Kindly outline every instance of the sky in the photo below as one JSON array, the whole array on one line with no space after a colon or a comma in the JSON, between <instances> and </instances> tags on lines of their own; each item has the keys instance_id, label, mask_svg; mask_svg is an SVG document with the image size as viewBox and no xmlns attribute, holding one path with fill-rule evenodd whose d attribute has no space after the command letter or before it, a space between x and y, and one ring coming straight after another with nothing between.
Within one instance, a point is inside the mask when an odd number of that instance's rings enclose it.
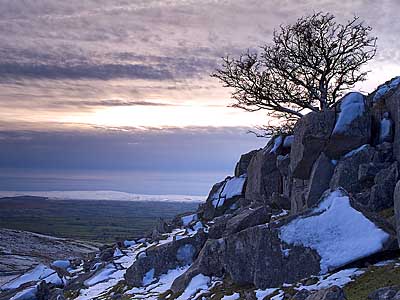
<instances>
[{"instance_id":1,"label":"sky","mask_svg":"<svg viewBox=\"0 0 400 300\"><path fill-rule=\"evenodd\" d=\"M0 190L89 190L110 189L137 193L154 194L166 193L203 195L207 194L211 184L231 174L240 154L263 146L267 142L246 133L250 129L268 122L263 112L251 113L229 107L232 102L229 90L209 76L221 62L220 57L230 54L235 56L250 48L254 49L269 42L274 28L295 22L297 18L315 11L324 11L334 13L339 21L344 21L356 14L373 28L373 34L378 37L378 52L376 58L366 67L371 71L366 82L356 86L356 90L369 93L378 85L400 73L400 22L397 22L400 2L396 0L371 1L239 0L234 1L216 0L177 1L133 0L62 1L50 0L0 0Z\"/></svg>"}]
</instances>

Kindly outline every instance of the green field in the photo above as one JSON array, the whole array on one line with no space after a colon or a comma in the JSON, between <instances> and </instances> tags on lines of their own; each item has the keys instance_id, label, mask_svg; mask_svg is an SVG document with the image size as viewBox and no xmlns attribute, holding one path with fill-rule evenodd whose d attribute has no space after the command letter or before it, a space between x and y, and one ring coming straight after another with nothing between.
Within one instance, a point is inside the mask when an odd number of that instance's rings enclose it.
<instances>
[{"instance_id":1,"label":"green field","mask_svg":"<svg viewBox=\"0 0 400 300\"><path fill-rule=\"evenodd\" d=\"M85 240L103 242L112 242L117 240L140 237L153 228L158 217L170 219L179 213L196 210L198 204L191 203L165 202L147 202L83 200L50 200L39 197L17 197L13 198L0 198L0 227L12 229L24 230L61 237L66 237Z\"/></svg>"}]
</instances>

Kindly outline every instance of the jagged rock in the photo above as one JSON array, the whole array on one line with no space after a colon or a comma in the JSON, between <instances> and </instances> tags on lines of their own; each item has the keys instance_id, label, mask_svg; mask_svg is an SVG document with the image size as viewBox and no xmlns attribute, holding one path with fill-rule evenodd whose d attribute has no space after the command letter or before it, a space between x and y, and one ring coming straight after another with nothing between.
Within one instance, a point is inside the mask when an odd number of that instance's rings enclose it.
<instances>
[{"instance_id":1,"label":"jagged rock","mask_svg":"<svg viewBox=\"0 0 400 300\"><path fill-rule=\"evenodd\" d=\"M333 174L334 170L334 166L329 158L322 152L319 157L314 164L312 170L307 190L305 195L306 207L310 208L316 203L317 203L323 193L329 188L329 184Z\"/></svg>"},{"instance_id":2,"label":"jagged rock","mask_svg":"<svg viewBox=\"0 0 400 300\"><path fill-rule=\"evenodd\" d=\"M372 146L368 145L364 145L350 152L340 159L335 168L330 184L331 189L335 189L339 187L343 188L347 191L353 193L361 192L361 185L358 179L359 166L362 164L368 163L372 160L374 156L376 151Z\"/></svg>"},{"instance_id":3,"label":"jagged rock","mask_svg":"<svg viewBox=\"0 0 400 300\"><path fill-rule=\"evenodd\" d=\"M294 214L304 211L306 208L306 197L308 185L308 180L305 180L294 178L291 183L290 191L291 213Z\"/></svg>"},{"instance_id":4,"label":"jagged rock","mask_svg":"<svg viewBox=\"0 0 400 300\"><path fill-rule=\"evenodd\" d=\"M234 174L235 174L236 177L238 177L242 175L247 173L247 169L249 165L251 160L258 150L253 150L247 153L243 154L242 154L239 160L236 165Z\"/></svg>"},{"instance_id":5,"label":"jagged rock","mask_svg":"<svg viewBox=\"0 0 400 300\"><path fill-rule=\"evenodd\" d=\"M224 215L214 218L211 224L209 222L210 228L209 227L208 237L211 239L217 239L222 237L225 231L226 227L226 225L229 219L232 218L233 214L224 214Z\"/></svg>"},{"instance_id":6,"label":"jagged rock","mask_svg":"<svg viewBox=\"0 0 400 300\"><path fill-rule=\"evenodd\" d=\"M313 164L325 147L334 126L335 118L335 111L327 111L325 112L312 112L306 115L297 122L294 129L294 138L290 154L290 168L293 177L305 180L309 178Z\"/></svg>"},{"instance_id":7,"label":"jagged rock","mask_svg":"<svg viewBox=\"0 0 400 300\"><path fill-rule=\"evenodd\" d=\"M189 264L195 259L203 246L208 236L202 231L200 231L192 237L183 238L169 243L159 245L146 251L146 254L135 261L132 266L127 269L125 276L126 281L133 286L141 286L143 283L143 279L148 272L153 272L152 276L156 277L166 272L171 269Z\"/></svg>"},{"instance_id":8,"label":"jagged rock","mask_svg":"<svg viewBox=\"0 0 400 300\"><path fill-rule=\"evenodd\" d=\"M400 286L391 286L387 287L383 287L378 289L374 291L368 295L368 299L373 300L399 300L400 298Z\"/></svg>"},{"instance_id":9,"label":"jagged rock","mask_svg":"<svg viewBox=\"0 0 400 300\"><path fill-rule=\"evenodd\" d=\"M374 181L375 185L371 188L370 200L368 204L369 209L375 211L379 211L386 208L393 206L393 195L396 183L398 179L399 175L398 167L398 163L394 162L389 168L379 171L375 177Z\"/></svg>"},{"instance_id":10,"label":"jagged rock","mask_svg":"<svg viewBox=\"0 0 400 300\"><path fill-rule=\"evenodd\" d=\"M101 261L108 261L112 259L114 254L115 248L114 246L108 247L110 246L104 246L106 247L102 248L99 256Z\"/></svg>"},{"instance_id":11,"label":"jagged rock","mask_svg":"<svg viewBox=\"0 0 400 300\"><path fill-rule=\"evenodd\" d=\"M215 240L208 240L198 257L189 270L175 280L171 289L176 293L181 292L195 275L201 274L208 276L221 276L225 274L236 284L242 285L253 284L258 288L264 288L298 281L303 278L333 270L353 261L378 252L394 249L395 234L390 225L376 215L367 213L358 207L342 189L325 194L318 207L298 215L280 219L268 224L251 227ZM368 243L363 243L366 234L370 235Z\"/></svg>"},{"instance_id":12,"label":"jagged rock","mask_svg":"<svg viewBox=\"0 0 400 300\"><path fill-rule=\"evenodd\" d=\"M339 159L344 154L362 145L369 143L371 138L371 115L367 105L365 96L359 93L353 92L344 96L340 101L340 111L337 117L337 119L325 151L328 157L335 159Z\"/></svg>"},{"instance_id":13,"label":"jagged rock","mask_svg":"<svg viewBox=\"0 0 400 300\"><path fill-rule=\"evenodd\" d=\"M376 149L378 152L375 159L376 160L381 163L393 162L393 144L388 142L385 142L376 146Z\"/></svg>"},{"instance_id":14,"label":"jagged rock","mask_svg":"<svg viewBox=\"0 0 400 300\"><path fill-rule=\"evenodd\" d=\"M324 289L318 291L313 293L306 298L306 300L346 300L346 298L343 289L337 286L331 286L331 287Z\"/></svg>"},{"instance_id":15,"label":"jagged rock","mask_svg":"<svg viewBox=\"0 0 400 300\"><path fill-rule=\"evenodd\" d=\"M272 193L276 192L280 193L282 189L282 184L281 175L276 163L277 156L279 155L280 148L274 149L274 140L272 139L266 147L256 153L253 157L247 169L248 173L247 172L248 179L246 188L245 197L248 202L253 202L268 203Z\"/></svg>"}]
</instances>

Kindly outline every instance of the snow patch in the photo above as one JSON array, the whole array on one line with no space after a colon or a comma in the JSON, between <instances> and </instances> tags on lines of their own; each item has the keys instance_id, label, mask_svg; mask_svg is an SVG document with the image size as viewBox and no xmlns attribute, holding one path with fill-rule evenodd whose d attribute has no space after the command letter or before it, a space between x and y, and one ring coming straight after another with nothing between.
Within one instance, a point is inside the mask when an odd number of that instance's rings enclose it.
<instances>
[{"instance_id":1,"label":"snow patch","mask_svg":"<svg viewBox=\"0 0 400 300\"><path fill-rule=\"evenodd\" d=\"M276 153L276 152L282 144L283 143L283 139L281 135L280 135L274 139L274 143L272 149L268 152L271 153Z\"/></svg>"},{"instance_id":2,"label":"snow patch","mask_svg":"<svg viewBox=\"0 0 400 300\"><path fill-rule=\"evenodd\" d=\"M262 289L255 290L255 292L257 300L262 300L266 297L274 293L277 289L278 288L267 288L269 289L261 290Z\"/></svg>"},{"instance_id":3,"label":"snow patch","mask_svg":"<svg viewBox=\"0 0 400 300\"><path fill-rule=\"evenodd\" d=\"M350 157L359 152L365 149L369 144L365 144L357 148L350 151L344 155L344 158L346 158Z\"/></svg>"},{"instance_id":4,"label":"snow patch","mask_svg":"<svg viewBox=\"0 0 400 300\"><path fill-rule=\"evenodd\" d=\"M374 96L373 101L374 102L376 102L380 100L385 94L394 89L400 84L400 76L396 76L391 82L387 84L385 84L379 87Z\"/></svg>"},{"instance_id":5,"label":"snow patch","mask_svg":"<svg viewBox=\"0 0 400 300\"><path fill-rule=\"evenodd\" d=\"M155 280L154 277L154 273L155 271L153 267L152 269L147 272L144 277L142 281L143 282L143 286L146 286L150 284Z\"/></svg>"},{"instance_id":6,"label":"snow patch","mask_svg":"<svg viewBox=\"0 0 400 300\"><path fill-rule=\"evenodd\" d=\"M220 299L223 300L235 300L240 299L240 295L239 293L235 293L233 294L228 296L224 296Z\"/></svg>"},{"instance_id":7,"label":"snow patch","mask_svg":"<svg viewBox=\"0 0 400 300\"><path fill-rule=\"evenodd\" d=\"M351 124L355 119L363 114L365 110L364 96L360 93L356 92L351 92L344 97L340 105L340 112L338 117L334 128L332 134L338 134L345 133L348 129Z\"/></svg>"},{"instance_id":8,"label":"snow patch","mask_svg":"<svg viewBox=\"0 0 400 300\"><path fill-rule=\"evenodd\" d=\"M183 226L187 226L192 222L197 220L197 214L192 214L190 215L189 215L181 217L182 222Z\"/></svg>"},{"instance_id":9,"label":"snow patch","mask_svg":"<svg viewBox=\"0 0 400 300\"><path fill-rule=\"evenodd\" d=\"M26 283L33 281L37 281L42 280L46 281L48 283L52 283L58 285L62 284L62 282L55 271L51 269L44 265L40 264L30 271L20 276L0 287L1 290L6 290L15 289ZM56 275L55 277L51 275Z\"/></svg>"},{"instance_id":10,"label":"snow patch","mask_svg":"<svg viewBox=\"0 0 400 300\"><path fill-rule=\"evenodd\" d=\"M211 278L202 274L200 274L194 277L193 277L183 293L177 300L187 300L197 292L201 290L207 290L209 285L211 281Z\"/></svg>"},{"instance_id":11,"label":"snow patch","mask_svg":"<svg viewBox=\"0 0 400 300\"><path fill-rule=\"evenodd\" d=\"M294 135L288 135L290 136L286 136L284 140L283 145L284 148L288 148L292 146L294 139Z\"/></svg>"},{"instance_id":12,"label":"snow patch","mask_svg":"<svg viewBox=\"0 0 400 300\"><path fill-rule=\"evenodd\" d=\"M280 239L288 244L301 245L316 250L321 257L320 265L321 273L325 273L332 269L343 265L353 261L370 255L379 251L383 248L383 244L389 239L389 235L368 219L360 212L351 207L349 197L341 190L339 189L332 192L315 208L310 216L296 219L284 226L280 230Z\"/></svg>"},{"instance_id":13,"label":"snow patch","mask_svg":"<svg viewBox=\"0 0 400 300\"><path fill-rule=\"evenodd\" d=\"M27 300L36 299L37 286L33 286L35 287L30 287L19 292L14 295L10 300Z\"/></svg>"}]
</instances>

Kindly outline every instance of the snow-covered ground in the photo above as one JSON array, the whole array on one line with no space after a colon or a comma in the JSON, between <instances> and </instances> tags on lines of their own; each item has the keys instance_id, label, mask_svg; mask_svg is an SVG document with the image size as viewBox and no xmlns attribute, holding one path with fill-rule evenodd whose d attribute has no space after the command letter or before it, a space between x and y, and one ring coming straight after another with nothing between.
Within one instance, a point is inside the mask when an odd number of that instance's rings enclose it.
<instances>
[{"instance_id":1,"label":"snow-covered ground","mask_svg":"<svg viewBox=\"0 0 400 300\"><path fill-rule=\"evenodd\" d=\"M146 201L169 202L205 202L206 196L175 195L155 195L137 194L115 191L0 191L0 197L32 196L45 197L56 200L103 200L126 201Z\"/></svg>"}]
</instances>

